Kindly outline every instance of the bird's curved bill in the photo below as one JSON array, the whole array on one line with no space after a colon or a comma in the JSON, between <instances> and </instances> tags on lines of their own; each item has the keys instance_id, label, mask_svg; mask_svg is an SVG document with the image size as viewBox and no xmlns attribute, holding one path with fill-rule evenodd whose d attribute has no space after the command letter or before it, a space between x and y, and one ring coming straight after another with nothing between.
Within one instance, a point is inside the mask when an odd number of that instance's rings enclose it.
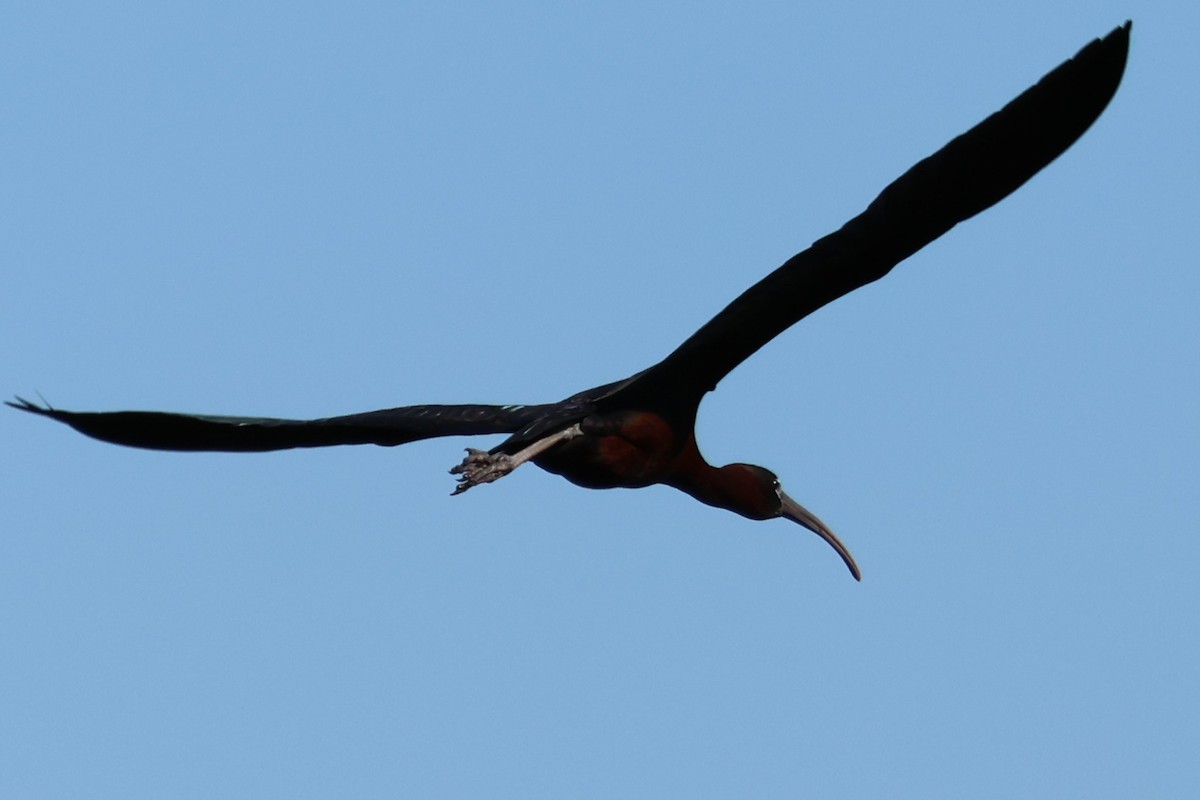
<instances>
[{"instance_id":1,"label":"bird's curved bill","mask_svg":"<svg viewBox=\"0 0 1200 800\"><path fill-rule=\"evenodd\" d=\"M798 503L780 491L781 509L781 515L797 523L814 532L835 549L848 568L855 579L861 582L861 573L848 549L832 531L818 518Z\"/></svg>"}]
</instances>

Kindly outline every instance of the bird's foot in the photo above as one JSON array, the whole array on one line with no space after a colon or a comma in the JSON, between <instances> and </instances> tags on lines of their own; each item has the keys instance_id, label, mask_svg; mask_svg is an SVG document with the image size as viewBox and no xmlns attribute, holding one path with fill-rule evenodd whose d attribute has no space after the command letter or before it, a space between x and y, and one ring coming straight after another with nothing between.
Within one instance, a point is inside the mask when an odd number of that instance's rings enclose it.
<instances>
[{"instance_id":1,"label":"bird's foot","mask_svg":"<svg viewBox=\"0 0 1200 800\"><path fill-rule=\"evenodd\" d=\"M467 455L460 464L450 470L451 474L459 475L458 484L451 495L458 495L477 485L495 481L511 472L519 466L558 444L583 435L580 424L576 423L568 428L559 431L536 441L516 453L511 455L501 452L495 453L466 447Z\"/></svg>"},{"instance_id":2,"label":"bird's foot","mask_svg":"<svg viewBox=\"0 0 1200 800\"><path fill-rule=\"evenodd\" d=\"M466 448L467 455L460 464L451 469L449 473L458 475L458 483L451 495L458 495L477 485L495 481L511 472L518 464L509 454L503 453L492 454L487 451L471 448Z\"/></svg>"}]
</instances>

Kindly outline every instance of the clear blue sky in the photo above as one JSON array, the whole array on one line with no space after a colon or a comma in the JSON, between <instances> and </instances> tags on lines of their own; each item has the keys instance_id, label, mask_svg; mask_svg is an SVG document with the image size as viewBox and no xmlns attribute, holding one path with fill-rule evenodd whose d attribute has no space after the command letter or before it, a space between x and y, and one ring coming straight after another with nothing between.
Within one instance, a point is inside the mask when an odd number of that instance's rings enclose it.
<instances>
[{"instance_id":1,"label":"clear blue sky","mask_svg":"<svg viewBox=\"0 0 1200 800\"><path fill-rule=\"evenodd\" d=\"M888 277L805 320L734 372L701 408L700 443L712 462L761 462L851 545L865 573L859 585L818 538L787 522L752 523L667 490L587 492L532 468L454 499L448 470L469 440L253 455L155 453L107 446L50 423L0 408L0 793L5 798L763 797L1064 798L1195 797L1199 780L1200 266L1200 9L1187 2L917 3L511 4L8 3L0 13L0 265L0 390L82 410L137 408L308 417L427 402L544 402L636 371L662 356L745 287L864 207L886 183L1128 16L1136 21L1128 73L1112 107L1072 150L1008 200L915 256Z\"/></svg>"}]
</instances>

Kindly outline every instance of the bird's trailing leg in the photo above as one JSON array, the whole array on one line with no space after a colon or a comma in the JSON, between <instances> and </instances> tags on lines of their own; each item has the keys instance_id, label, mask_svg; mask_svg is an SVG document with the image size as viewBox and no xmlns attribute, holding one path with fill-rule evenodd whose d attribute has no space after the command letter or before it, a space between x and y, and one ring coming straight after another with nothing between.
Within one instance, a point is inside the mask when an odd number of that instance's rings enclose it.
<instances>
[{"instance_id":1,"label":"bird's trailing leg","mask_svg":"<svg viewBox=\"0 0 1200 800\"><path fill-rule=\"evenodd\" d=\"M536 441L514 454L498 453L494 454L473 448L465 448L468 454L461 463L450 470L451 474L458 475L458 483L451 495L457 495L477 485L494 481L506 475L522 464L534 458L551 447L573 438L583 435L580 426L578 422L570 427Z\"/></svg>"}]
</instances>

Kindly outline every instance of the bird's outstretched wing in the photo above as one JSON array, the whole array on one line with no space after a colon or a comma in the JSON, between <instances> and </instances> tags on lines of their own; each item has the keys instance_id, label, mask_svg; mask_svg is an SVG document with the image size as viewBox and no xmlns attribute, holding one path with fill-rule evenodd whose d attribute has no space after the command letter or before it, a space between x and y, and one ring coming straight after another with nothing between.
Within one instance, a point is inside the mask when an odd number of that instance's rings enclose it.
<instances>
[{"instance_id":1,"label":"bird's outstretched wing","mask_svg":"<svg viewBox=\"0 0 1200 800\"><path fill-rule=\"evenodd\" d=\"M419 405L311 420L199 415L146 411L74 412L38 405L19 398L9 406L60 421L80 432L99 440L135 447L160 450L248 452L354 444L398 445L426 438L513 432L530 424L551 409L553 405Z\"/></svg>"},{"instance_id":2,"label":"bird's outstretched wing","mask_svg":"<svg viewBox=\"0 0 1200 800\"><path fill-rule=\"evenodd\" d=\"M864 212L799 254L738 297L661 362L615 389L604 402L630 402L662 396L700 398L741 362L794 323L833 300L888 273L892 267L953 227L1006 197L1061 154L1084 133L1106 107L1119 85L1125 67L1131 24L1127 23L1093 42L1000 110L916 165L882 191Z\"/></svg>"}]
</instances>

